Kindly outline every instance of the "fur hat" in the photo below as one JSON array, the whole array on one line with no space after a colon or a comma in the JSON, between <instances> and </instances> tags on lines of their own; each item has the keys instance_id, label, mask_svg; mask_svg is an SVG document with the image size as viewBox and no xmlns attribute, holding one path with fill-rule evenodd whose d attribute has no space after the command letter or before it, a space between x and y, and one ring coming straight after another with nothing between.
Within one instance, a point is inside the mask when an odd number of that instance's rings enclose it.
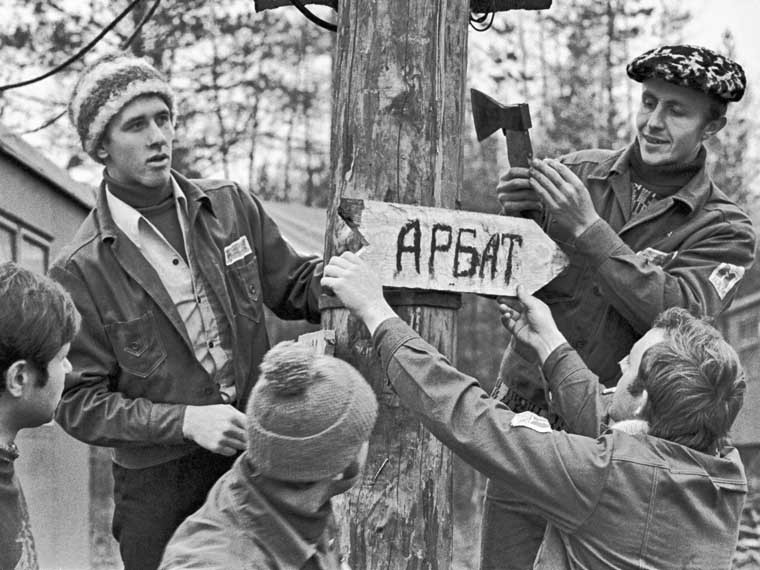
<instances>
[{"instance_id":1,"label":"fur hat","mask_svg":"<svg viewBox=\"0 0 760 570\"><path fill-rule=\"evenodd\" d=\"M674 84L700 91L726 102L739 101L743 96L746 85L745 73L739 64L730 59L704 47L685 45L661 46L647 51L630 62L627 67L627 75L639 83L654 77Z\"/></svg>"},{"instance_id":2,"label":"fur hat","mask_svg":"<svg viewBox=\"0 0 760 570\"><path fill-rule=\"evenodd\" d=\"M248 433L249 437L248 452L252 464L258 473L276 480L300 482L314 482L332 477L344 471L355 459L362 445L368 440L376 419L378 406L373 390L359 372L346 362L331 356L317 355L309 347L290 341L277 344L265 355L261 365L261 376L252 391L247 408Z\"/></svg>"},{"instance_id":3,"label":"fur hat","mask_svg":"<svg viewBox=\"0 0 760 570\"><path fill-rule=\"evenodd\" d=\"M102 162L95 154L109 123L130 101L137 97L152 94L159 96L167 103L173 120L176 115L176 111L173 91L161 73L144 59L126 55L110 55L99 59L83 71L73 90L68 108L69 117L79 136L83 148L95 161Z\"/></svg>"}]
</instances>

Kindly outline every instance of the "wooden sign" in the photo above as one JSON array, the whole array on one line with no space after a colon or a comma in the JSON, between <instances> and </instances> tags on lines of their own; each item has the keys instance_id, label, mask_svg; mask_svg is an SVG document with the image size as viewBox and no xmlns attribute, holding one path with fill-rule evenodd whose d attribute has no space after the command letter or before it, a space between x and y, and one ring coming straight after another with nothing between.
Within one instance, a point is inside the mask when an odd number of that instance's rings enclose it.
<instances>
[{"instance_id":1,"label":"wooden sign","mask_svg":"<svg viewBox=\"0 0 760 570\"><path fill-rule=\"evenodd\" d=\"M383 285L393 287L512 296L516 295L516 285L521 284L529 294L542 287L562 271L567 264L566 256L535 222L528 219L463 211L343 198L338 213L360 237L362 245L359 255L379 271Z\"/></svg>"}]
</instances>

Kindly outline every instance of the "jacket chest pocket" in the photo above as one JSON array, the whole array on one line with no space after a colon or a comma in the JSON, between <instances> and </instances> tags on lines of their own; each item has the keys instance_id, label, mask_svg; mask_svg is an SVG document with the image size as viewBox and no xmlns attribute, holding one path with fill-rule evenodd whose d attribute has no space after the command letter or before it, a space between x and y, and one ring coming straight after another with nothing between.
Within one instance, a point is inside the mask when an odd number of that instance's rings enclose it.
<instances>
[{"instance_id":1,"label":"jacket chest pocket","mask_svg":"<svg viewBox=\"0 0 760 570\"><path fill-rule=\"evenodd\" d=\"M138 377L145 378L152 374L166 358L166 351L158 334L156 324L152 313L148 312L139 318L123 322L117 322L105 325L105 330L112 344L117 361L123 370Z\"/></svg>"},{"instance_id":2,"label":"jacket chest pocket","mask_svg":"<svg viewBox=\"0 0 760 570\"><path fill-rule=\"evenodd\" d=\"M226 275L230 292L234 313L244 316L256 322L260 321L262 297L261 280L255 255L250 261L236 263L226 268Z\"/></svg>"}]
</instances>

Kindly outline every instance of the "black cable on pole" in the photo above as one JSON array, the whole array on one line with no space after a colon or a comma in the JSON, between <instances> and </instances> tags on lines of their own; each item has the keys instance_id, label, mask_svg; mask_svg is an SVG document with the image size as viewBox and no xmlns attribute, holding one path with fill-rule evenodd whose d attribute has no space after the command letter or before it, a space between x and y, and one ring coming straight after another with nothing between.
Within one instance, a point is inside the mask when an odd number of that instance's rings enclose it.
<instances>
[{"instance_id":1,"label":"black cable on pole","mask_svg":"<svg viewBox=\"0 0 760 570\"><path fill-rule=\"evenodd\" d=\"M487 12L476 16L471 13L470 20L470 25L474 30L478 32L482 32L486 31L492 27L494 19L495 13L493 12Z\"/></svg>"},{"instance_id":2,"label":"black cable on pole","mask_svg":"<svg viewBox=\"0 0 760 570\"><path fill-rule=\"evenodd\" d=\"M159 5L161 0L156 0L140 21L135 27L132 33L127 39L121 46L122 50L126 50L143 27L152 17L157 9Z\"/></svg>"},{"instance_id":3,"label":"black cable on pole","mask_svg":"<svg viewBox=\"0 0 760 570\"><path fill-rule=\"evenodd\" d=\"M0 86L0 94L4 91L32 84L47 78L63 70L85 54L90 50L133 9L136 4L143 0L133 0L124 11L123 11L109 24L92 40L75 54L59 65L37 77L11 84Z\"/></svg>"},{"instance_id":4,"label":"black cable on pole","mask_svg":"<svg viewBox=\"0 0 760 570\"><path fill-rule=\"evenodd\" d=\"M495 0L492 0L491 5L491 10L476 15L474 12L470 14L470 25L475 31L482 32L486 31L492 27L496 10L495 4Z\"/></svg>"},{"instance_id":5,"label":"black cable on pole","mask_svg":"<svg viewBox=\"0 0 760 570\"><path fill-rule=\"evenodd\" d=\"M291 4L295 7L309 20L319 26L331 32L337 32L337 25L326 21L317 16L306 7L302 0L290 0Z\"/></svg>"}]
</instances>

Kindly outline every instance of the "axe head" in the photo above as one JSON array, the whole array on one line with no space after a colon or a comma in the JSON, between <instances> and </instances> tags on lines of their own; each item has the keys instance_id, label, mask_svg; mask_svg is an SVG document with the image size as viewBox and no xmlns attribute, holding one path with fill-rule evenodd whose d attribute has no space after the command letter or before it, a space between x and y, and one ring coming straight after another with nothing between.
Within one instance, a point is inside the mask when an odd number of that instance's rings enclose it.
<instances>
[{"instance_id":1,"label":"axe head","mask_svg":"<svg viewBox=\"0 0 760 570\"><path fill-rule=\"evenodd\" d=\"M498 130L509 131L528 131L531 126L531 122L528 103L523 103L514 105L504 106L485 94L475 89L471 89L471 101L474 124L478 141L482 141Z\"/></svg>"}]
</instances>

